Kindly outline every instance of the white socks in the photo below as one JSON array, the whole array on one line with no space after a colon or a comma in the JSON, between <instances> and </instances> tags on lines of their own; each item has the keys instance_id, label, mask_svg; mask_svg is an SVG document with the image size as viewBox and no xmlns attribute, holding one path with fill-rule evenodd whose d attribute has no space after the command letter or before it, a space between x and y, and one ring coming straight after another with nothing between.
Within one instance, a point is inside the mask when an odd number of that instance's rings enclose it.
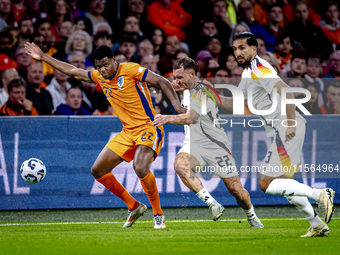
<instances>
[{"instance_id":1,"label":"white socks","mask_svg":"<svg viewBox=\"0 0 340 255\"><path fill-rule=\"evenodd\" d=\"M312 205L311 205L306 197L298 196L289 196L291 197L286 197L288 201L292 204L296 206L297 210L301 212L309 221L312 227L315 227L319 225L322 221L319 217L314 211Z\"/></svg>"},{"instance_id":2,"label":"white socks","mask_svg":"<svg viewBox=\"0 0 340 255\"><path fill-rule=\"evenodd\" d=\"M318 189L314 189L304 184L298 182L292 179L274 179L269 185L266 191L266 193L275 195L294 196L298 196L307 197L312 199L316 201L320 198L320 193Z\"/></svg>"},{"instance_id":3,"label":"white socks","mask_svg":"<svg viewBox=\"0 0 340 255\"><path fill-rule=\"evenodd\" d=\"M256 217L255 210L254 212L254 208L253 206L248 210L244 210L243 208L244 213L245 212L247 219L251 219Z\"/></svg>"},{"instance_id":4,"label":"white socks","mask_svg":"<svg viewBox=\"0 0 340 255\"><path fill-rule=\"evenodd\" d=\"M209 206L210 206L213 201L215 201L215 200L205 188L204 188L197 193L196 194L199 198Z\"/></svg>"}]
</instances>

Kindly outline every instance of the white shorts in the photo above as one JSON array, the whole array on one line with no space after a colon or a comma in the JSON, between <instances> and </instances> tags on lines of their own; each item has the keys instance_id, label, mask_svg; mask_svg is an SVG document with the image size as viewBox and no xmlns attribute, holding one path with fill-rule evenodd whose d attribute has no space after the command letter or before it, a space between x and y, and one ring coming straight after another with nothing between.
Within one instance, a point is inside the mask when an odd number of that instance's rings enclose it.
<instances>
[{"instance_id":1,"label":"white shorts","mask_svg":"<svg viewBox=\"0 0 340 255\"><path fill-rule=\"evenodd\" d=\"M196 173L199 172L205 173L207 172L212 173L221 178L227 178L231 177L238 176L238 172L236 167L235 160L230 151L227 147L223 148L216 144L212 142L208 143L202 144L187 143L180 149L178 153L184 152L189 154L194 157L199 161L200 165L196 167Z\"/></svg>"},{"instance_id":2,"label":"white shorts","mask_svg":"<svg viewBox=\"0 0 340 255\"><path fill-rule=\"evenodd\" d=\"M296 135L289 141L285 143L285 133L288 127L279 126L276 130L276 135L272 138L274 138L273 142L268 151L263 162L261 170L261 174L271 177L278 177L284 175L288 177L293 177L294 173L298 171L300 162L301 153L303 146L305 135L305 124L303 121L299 121L296 130Z\"/></svg>"}]
</instances>

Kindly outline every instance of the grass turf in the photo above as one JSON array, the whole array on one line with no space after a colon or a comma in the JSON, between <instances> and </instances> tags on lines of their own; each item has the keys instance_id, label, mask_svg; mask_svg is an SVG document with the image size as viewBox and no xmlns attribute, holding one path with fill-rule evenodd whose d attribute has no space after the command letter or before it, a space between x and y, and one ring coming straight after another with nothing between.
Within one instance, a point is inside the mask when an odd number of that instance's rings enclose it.
<instances>
[{"instance_id":1,"label":"grass turf","mask_svg":"<svg viewBox=\"0 0 340 255\"><path fill-rule=\"evenodd\" d=\"M222 219L216 223L209 219L205 220L195 220L191 219L183 220L166 220L167 229L153 230L153 221L138 221L132 228L122 229L123 221L108 221L58 222L44 223L40 222L28 223L0 223L0 254L10 255L15 254L52 254L131 254L244 254L339 254L340 244L340 217L335 216L329 224L331 231L329 237L307 238L300 238L300 235L305 234L309 226L309 222L301 218L279 218L269 217L262 219L265 229L250 229L246 220L242 219Z\"/></svg>"}]
</instances>

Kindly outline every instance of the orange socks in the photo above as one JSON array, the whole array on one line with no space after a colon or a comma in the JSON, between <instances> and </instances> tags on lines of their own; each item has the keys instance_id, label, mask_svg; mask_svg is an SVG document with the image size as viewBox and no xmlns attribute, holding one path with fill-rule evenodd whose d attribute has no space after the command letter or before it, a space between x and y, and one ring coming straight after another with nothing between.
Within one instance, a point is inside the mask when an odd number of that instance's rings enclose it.
<instances>
[{"instance_id":1,"label":"orange socks","mask_svg":"<svg viewBox=\"0 0 340 255\"><path fill-rule=\"evenodd\" d=\"M97 179L96 180L102 184L112 193L122 199L127 206L129 210L133 210L137 208L139 204L126 190L111 172ZM154 180L156 179L153 176ZM157 191L157 186L156 189ZM158 196L158 191L157 194ZM159 197L158 200L159 202Z\"/></svg>"},{"instance_id":2,"label":"orange socks","mask_svg":"<svg viewBox=\"0 0 340 255\"><path fill-rule=\"evenodd\" d=\"M163 215L162 208L161 210L159 195L156 183L155 178L152 172L150 171L148 175L141 179L140 180L143 188L150 202L153 209L153 215Z\"/></svg>"}]
</instances>

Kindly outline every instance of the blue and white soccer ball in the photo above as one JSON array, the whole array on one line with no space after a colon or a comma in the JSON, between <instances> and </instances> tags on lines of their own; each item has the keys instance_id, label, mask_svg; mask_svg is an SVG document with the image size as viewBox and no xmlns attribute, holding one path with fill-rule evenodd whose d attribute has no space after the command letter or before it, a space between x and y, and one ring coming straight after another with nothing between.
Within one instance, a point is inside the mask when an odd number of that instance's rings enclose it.
<instances>
[{"instance_id":1,"label":"blue and white soccer ball","mask_svg":"<svg viewBox=\"0 0 340 255\"><path fill-rule=\"evenodd\" d=\"M45 165L41 160L34 158L30 158L22 163L20 170L21 177L27 182L30 183L38 183L42 181L45 178L46 174L46 169Z\"/></svg>"}]
</instances>

